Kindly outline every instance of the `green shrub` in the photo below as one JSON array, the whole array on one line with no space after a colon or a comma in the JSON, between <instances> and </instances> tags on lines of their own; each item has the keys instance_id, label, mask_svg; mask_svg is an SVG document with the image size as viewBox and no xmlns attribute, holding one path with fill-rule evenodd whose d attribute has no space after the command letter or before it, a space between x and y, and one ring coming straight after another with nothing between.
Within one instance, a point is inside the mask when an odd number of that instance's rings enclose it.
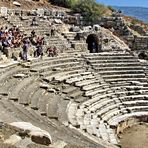
<instances>
[{"instance_id":1,"label":"green shrub","mask_svg":"<svg viewBox=\"0 0 148 148\"><path fill-rule=\"evenodd\" d=\"M93 23L97 22L98 18L99 17L103 15L106 11L108 8L103 5L104 4L99 4L94 0L51 0L51 3L55 4L59 6L63 6L69 8L70 8L76 13L80 13L86 21L92 22Z\"/></svg>"}]
</instances>

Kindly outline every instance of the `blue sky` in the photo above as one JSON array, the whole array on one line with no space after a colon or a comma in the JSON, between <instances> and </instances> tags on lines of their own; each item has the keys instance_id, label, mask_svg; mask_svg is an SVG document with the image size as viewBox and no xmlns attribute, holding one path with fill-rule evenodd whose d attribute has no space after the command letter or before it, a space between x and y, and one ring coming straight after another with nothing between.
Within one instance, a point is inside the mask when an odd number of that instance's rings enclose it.
<instances>
[{"instance_id":1,"label":"blue sky","mask_svg":"<svg viewBox=\"0 0 148 148\"><path fill-rule=\"evenodd\" d=\"M95 0L98 2L102 3L106 5L117 6L137 6L148 7L148 0Z\"/></svg>"}]
</instances>

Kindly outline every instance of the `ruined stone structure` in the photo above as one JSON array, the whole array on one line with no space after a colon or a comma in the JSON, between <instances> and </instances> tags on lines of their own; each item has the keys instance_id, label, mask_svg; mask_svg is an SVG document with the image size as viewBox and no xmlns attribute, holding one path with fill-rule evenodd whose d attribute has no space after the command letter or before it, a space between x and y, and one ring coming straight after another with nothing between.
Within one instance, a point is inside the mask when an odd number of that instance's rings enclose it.
<instances>
[{"instance_id":1,"label":"ruined stone structure","mask_svg":"<svg viewBox=\"0 0 148 148\"><path fill-rule=\"evenodd\" d=\"M100 22L99 22L101 26L102 26L109 29L116 35L121 37L133 51L138 52L142 50L147 50L148 48L148 38L147 33L142 27L134 25L128 25L123 18L118 16L119 17L115 17L116 16L112 17L107 17L101 18Z\"/></svg>"},{"instance_id":2,"label":"ruined stone structure","mask_svg":"<svg viewBox=\"0 0 148 148\"><path fill-rule=\"evenodd\" d=\"M30 59L24 63L19 57L20 50L12 49L8 58L0 51L0 126L0 136L1 134L0 144L5 147L9 146L16 147L23 147L32 148L37 147L44 148L48 147L55 148L79 147L80 148L117 148L119 145L118 133L123 131L126 128L136 123L148 121L148 94L148 70L147 61L141 61L138 57L134 55L131 49L121 40L110 31L101 27L97 30L93 30L76 32L62 32L61 30L52 38L49 34L50 29L42 18L37 18L38 27L29 26L33 16L27 16L23 21L16 15L0 19L9 26L14 25L18 25L22 31L29 35L31 30L35 28L38 35L45 35L46 42L44 48L49 45L54 45L60 49L58 56L48 58L45 52L43 58L33 58L30 49ZM95 36L95 39L101 39L102 44L101 51L97 53L89 53L88 46L86 41L90 36ZM125 36L132 35L128 26L125 29L118 27L120 35ZM117 24L111 25L112 22L124 25L123 19L108 22L104 20L108 25L117 27ZM138 37L135 44L139 47L147 45L139 44ZM62 29L62 24L56 26Z\"/></svg>"}]
</instances>

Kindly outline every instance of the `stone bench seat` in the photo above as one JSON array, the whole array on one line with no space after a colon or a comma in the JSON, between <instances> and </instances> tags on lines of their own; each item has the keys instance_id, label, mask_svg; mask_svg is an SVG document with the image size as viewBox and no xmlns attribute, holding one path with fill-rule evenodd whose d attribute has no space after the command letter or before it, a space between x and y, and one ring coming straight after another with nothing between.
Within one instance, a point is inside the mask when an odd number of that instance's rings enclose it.
<instances>
[{"instance_id":1,"label":"stone bench seat","mask_svg":"<svg viewBox=\"0 0 148 148\"><path fill-rule=\"evenodd\" d=\"M44 62L46 64L50 63L54 63L58 62L61 63L61 61L65 60L63 59L68 60L76 60L73 56L69 57L70 56L66 54L66 55L59 56L55 57L45 57L41 60L38 58L37 58L30 62L29 67L30 65L30 68L41 65L44 65Z\"/></svg>"},{"instance_id":2,"label":"stone bench seat","mask_svg":"<svg viewBox=\"0 0 148 148\"><path fill-rule=\"evenodd\" d=\"M92 64L98 63L100 64L113 63L111 64L125 63L133 63L137 62L137 59L127 59L129 60L125 59L103 59L97 58L99 59L91 59L89 62Z\"/></svg>"},{"instance_id":3,"label":"stone bench seat","mask_svg":"<svg viewBox=\"0 0 148 148\"><path fill-rule=\"evenodd\" d=\"M134 100L130 101L126 101L122 102L123 104L129 107L130 106L148 106L148 100Z\"/></svg>"},{"instance_id":4,"label":"stone bench seat","mask_svg":"<svg viewBox=\"0 0 148 148\"><path fill-rule=\"evenodd\" d=\"M83 67L80 65L75 66L74 67L72 66L67 68L69 69L65 68L60 68L58 69L57 67L57 72L64 73L64 72L69 73L73 72L71 71L76 72L76 70L79 74L79 72L83 72L85 70L81 68ZM45 71L40 73L40 76L46 77L50 76L53 72L57 73L56 72L52 70L53 71ZM68 71L67 72L67 70L68 70Z\"/></svg>"},{"instance_id":5,"label":"stone bench seat","mask_svg":"<svg viewBox=\"0 0 148 148\"><path fill-rule=\"evenodd\" d=\"M95 111L99 110L97 111L102 110L100 109L108 105L109 104L115 104L114 100L101 100L97 102L89 107L88 106L89 111L93 112L97 112Z\"/></svg>"},{"instance_id":6,"label":"stone bench seat","mask_svg":"<svg viewBox=\"0 0 148 148\"><path fill-rule=\"evenodd\" d=\"M77 88L73 86L68 86L68 87L62 90L62 93L66 94L70 94L77 90Z\"/></svg>"},{"instance_id":7,"label":"stone bench seat","mask_svg":"<svg viewBox=\"0 0 148 148\"><path fill-rule=\"evenodd\" d=\"M139 111L140 112L144 111L148 111L148 106L132 106L130 107L126 107L130 110L132 111L130 112L135 112Z\"/></svg>"},{"instance_id":8,"label":"stone bench seat","mask_svg":"<svg viewBox=\"0 0 148 148\"><path fill-rule=\"evenodd\" d=\"M39 100L43 99L45 91L46 90L38 88L33 94L31 98L31 102L30 107L35 110L38 110L39 109L39 105L42 105L38 103L40 103ZM44 101L43 103L45 103Z\"/></svg>"},{"instance_id":9,"label":"stone bench seat","mask_svg":"<svg viewBox=\"0 0 148 148\"><path fill-rule=\"evenodd\" d=\"M82 80L87 79L85 80L93 78L93 75L90 73L87 74L86 72L86 75L83 75L83 72L82 75L76 77L70 78L69 77L66 81L66 83L71 84Z\"/></svg>"},{"instance_id":10,"label":"stone bench seat","mask_svg":"<svg viewBox=\"0 0 148 148\"><path fill-rule=\"evenodd\" d=\"M88 72L84 72L80 73L75 73L73 74L60 76L59 74L59 76L55 78L55 80L60 81L60 82L71 78L79 77L89 74ZM91 72L90 71L90 73L91 73Z\"/></svg>"},{"instance_id":11,"label":"stone bench seat","mask_svg":"<svg viewBox=\"0 0 148 148\"><path fill-rule=\"evenodd\" d=\"M16 64L12 65L8 67L6 67L0 68L0 75L6 72L7 71L9 71L16 68L16 65L14 65Z\"/></svg>"},{"instance_id":12,"label":"stone bench seat","mask_svg":"<svg viewBox=\"0 0 148 148\"><path fill-rule=\"evenodd\" d=\"M110 92L105 94L99 95L101 94L97 95L93 96L93 97L82 104L80 105L85 106L90 106L92 103L92 105L101 99L106 99L111 97L113 98L111 99L116 98L116 97L113 96L115 95L119 96L117 97L122 99L125 97L126 99L126 96L129 96L129 98L133 96L135 97L137 95L141 95L142 92L140 92L137 94L138 93L132 90L133 91L128 91L118 90L120 91Z\"/></svg>"},{"instance_id":13,"label":"stone bench seat","mask_svg":"<svg viewBox=\"0 0 148 148\"><path fill-rule=\"evenodd\" d=\"M99 128L100 134L103 140L110 142L108 141L110 141L108 131L107 133L107 128L105 124L102 122L99 124Z\"/></svg>"},{"instance_id":14,"label":"stone bench seat","mask_svg":"<svg viewBox=\"0 0 148 148\"><path fill-rule=\"evenodd\" d=\"M101 116L102 120L107 122L112 118L115 116L120 116L122 114L128 113L127 112L126 108L122 107L124 108L117 109L119 108L114 108L114 109L109 111L109 112L106 113Z\"/></svg>"},{"instance_id":15,"label":"stone bench seat","mask_svg":"<svg viewBox=\"0 0 148 148\"><path fill-rule=\"evenodd\" d=\"M111 89L115 89L114 90L118 89L131 90L136 90L134 91L139 90L148 90L148 87L143 86L141 82L141 85L135 85L128 83L130 84L117 84L117 86L115 85L116 86L111 86Z\"/></svg>"},{"instance_id":16,"label":"stone bench seat","mask_svg":"<svg viewBox=\"0 0 148 148\"><path fill-rule=\"evenodd\" d=\"M77 125L79 125L81 127L82 130L84 128L85 129L85 127L83 125L84 125L83 120L84 120L84 115L85 115L84 110L81 109L79 109L76 112L74 116L76 118L76 123L77 123ZM83 126L83 127L82 127Z\"/></svg>"},{"instance_id":17,"label":"stone bench seat","mask_svg":"<svg viewBox=\"0 0 148 148\"><path fill-rule=\"evenodd\" d=\"M83 96L79 96L79 97L74 100L74 101L78 103L82 103L88 100L90 98ZM83 94L82 93L82 95L83 95Z\"/></svg>"},{"instance_id":18,"label":"stone bench seat","mask_svg":"<svg viewBox=\"0 0 148 148\"><path fill-rule=\"evenodd\" d=\"M98 138L102 138L101 137L98 125L99 125L100 119L94 118L92 118L90 122L91 127L92 126L94 133L94 135L98 137Z\"/></svg>"},{"instance_id":19,"label":"stone bench seat","mask_svg":"<svg viewBox=\"0 0 148 148\"><path fill-rule=\"evenodd\" d=\"M140 69L138 70L133 69L127 70L122 69L120 70L113 70L109 71L111 70L108 70L104 71L106 70L102 71L98 71L99 74L104 75L115 75L119 74L117 75L128 74L143 74L144 72L144 71Z\"/></svg>"},{"instance_id":20,"label":"stone bench seat","mask_svg":"<svg viewBox=\"0 0 148 148\"><path fill-rule=\"evenodd\" d=\"M48 75L43 77L43 79L48 81L55 80L60 81L60 77L62 79L64 77L69 77L71 75L78 74L78 76L81 72L82 73L86 71L83 69L73 70L74 67L70 66L72 67L66 68L62 68L62 71L61 68L59 70L55 71L49 71Z\"/></svg>"},{"instance_id":21,"label":"stone bench seat","mask_svg":"<svg viewBox=\"0 0 148 148\"><path fill-rule=\"evenodd\" d=\"M0 79L0 85L1 85L9 78L13 77L13 75L15 75L19 73L24 73L25 72L26 74L26 70L19 67L15 67L10 69L9 69L3 73L1 74Z\"/></svg>"},{"instance_id":22,"label":"stone bench seat","mask_svg":"<svg viewBox=\"0 0 148 148\"><path fill-rule=\"evenodd\" d=\"M134 74L125 74L119 75L121 74L116 75L112 74L113 75L103 75L101 76L105 79L112 79L110 78L115 79L118 78L116 79L121 78L134 78L132 77L139 78L144 78L145 76L146 75L142 73L140 74L132 73Z\"/></svg>"},{"instance_id":23,"label":"stone bench seat","mask_svg":"<svg viewBox=\"0 0 148 148\"><path fill-rule=\"evenodd\" d=\"M56 67L65 68L78 65L81 63L77 62L68 62L70 63L66 62L68 63L63 63L55 64L47 65L43 66L43 64L40 68L40 65L38 68L34 68L29 71L33 72L41 72L45 71L50 70Z\"/></svg>"},{"instance_id":24,"label":"stone bench seat","mask_svg":"<svg viewBox=\"0 0 148 148\"><path fill-rule=\"evenodd\" d=\"M96 110L100 111L103 109L100 109L104 107L102 106L106 106L106 109L109 104L114 104L112 105L116 104L120 104L120 102L118 98L114 97L114 98L105 97L103 98L99 98L101 99L97 98L99 99L95 101L93 99L94 102L88 105L90 106L88 106L87 107L86 102L90 102L89 103L91 102L89 100L83 103L81 106L81 109L84 108L90 111L95 113L96 112L98 111Z\"/></svg>"},{"instance_id":25,"label":"stone bench seat","mask_svg":"<svg viewBox=\"0 0 148 148\"><path fill-rule=\"evenodd\" d=\"M86 91L93 90L97 88L97 89L102 88L103 89L108 87L108 85L104 83L101 83L99 79L97 83L97 79L96 82L94 79L94 83L90 84L87 84L82 87L82 90Z\"/></svg>"},{"instance_id":26,"label":"stone bench seat","mask_svg":"<svg viewBox=\"0 0 148 148\"><path fill-rule=\"evenodd\" d=\"M115 103L111 102L113 103L109 102L109 104L106 104L106 106L100 110L99 110L95 112L96 116L100 117L105 114L106 114L112 110L116 109L117 108L123 104L121 103Z\"/></svg>"},{"instance_id":27,"label":"stone bench seat","mask_svg":"<svg viewBox=\"0 0 148 148\"><path fill-rule=\"evenodd\" d=\"M83 92L77 89L76 91L70 94L70 97L73 99L77 99L82 96L83 96Z\"/></svg>"},{"instance_id":28,"label":"stone bench seat","mask_svg":"<svg viewBox=\"0 0 148 148\"><path fill-rule=\"evenodd\" d=\"M92 105L101 99L106 99L112 96L113 94L114 96L114 93L111 93L107 94L99 95L96 97L92 97L92 99L90 99L85 102L84 102L81 104L82 108L86 107L90 107L88 106Z\"/></svg>"},{"instance_id":29,"label":"stone bench seat","mask_svg":"<svg viewBox=\"0 0 148 148\"><path fill-rule=\"evenodd\" d=\"M136 66L123 66L125 67L121 66L123 67L119 66L115 66L117 67L113 66L109 67L110 66L106 67L108 66L104 67L100 67L96 65L96 66L93 67L94 69L98 71L102 71L102 74L104 70L105 72L108 71L114 71L112 70L121 71L127 71L134 70L132 71L136 70L134 71L139 70L143 69L141 68L143 67L136 65L138 66L134 65Z\"/></svg>"},{"instance_id":30,"label":"stone bench seat","mask_svg":"<svg viewBox=\"0 0 148 148\"><path fill-rule=\"evenodd\" d=\"M19 103L25 105L29 105L31 101L32 98L31 95L38 90L39 86L39 84L37 82L33 82L28 86L26 88L22 93L22 95L20 95Z\"/></svg>"},{"instance_id":31,"label":"stone bench seat","mask_svg":"<svg viewBox=\"0 0 148 148\"><path fill-rule=\"evenodd\" d=\"M122 68L126 67L130 67L137 66L139 65L139 62L135 62L131 63L130 62L128 63L122 62L124 63L120 62L118 63L102 63L102 64L100 63L96 63L90 64L94 67L105 67L103 68L112 67L124 67Z\"/></svg>"},{"instance_id":32,"label":"stone bench seat","mask_svg":"<svg viewBox=\"0 0 148 148\"><path fill-rule=\"evenodd\" d=\"M58 104L58 108L57 112L58 116L58 119L63 125L68 126L68 120L67 109L69 105L69 100L59 100Z\"/></svg>"},{"instance_id":33,"label":"stone bench seat","mask_svg":"<svg viewBox=\"0 0 148 148\"><path fill-rule=\"evenodd\" d=\"M133 81L146 82L146 78L141 77L143 78L139 77L139 78L130 77L132 78L125 77L127 78L119 78L111 79L113 78L107 79L105 79L106 82L111 83L117 82L120 81L128 81L126 82L130 81Z\"/></svg>"},{"instance_id":34,"label":"stone bench seat","mask_svg":"<svg viewBox=\"0 0 148 148\"><path fill-rule=\"evenodd\" d=\"M105 93L109 90L111 89L107 87L109 86L104 86L101 88L97 88L92 90L86 91L85 92L85 96L89 96L92 97L98 94L100 94Z\"/></svg>"},{"instance_id":35,"label":"stone bench seat","mask_svg":"<svg viewBox=\"0 0 148 148\"><path fill-rule=\"evenodd\" d=\"M135 117L136 118L137 117L148 116L148 112L147 111L145 112L134 112L126 114L120 115L121 116L116 116L108 121L109 125L115 127L117 127L119 123L128 119L131 118Z\"/></svg>"},{"instance_id":36,"label":"stone bench seat","mask_svg":"<svg viewBox=\"0 0 148 148\"><path fill-rule=\"evenodd\" d=\"M102 52L100 53L94 53L88 54L84 54L84 56L88 58L93 57L104 57L104 56L109 58L116 57L124 57L122 58L127 57L131 57L129 58L134 57L132 55L125 53L123 53L119 52L121 53L117 52L119 53L113 52Z\"/></svg>"},{"instance_id":37,"label":"stone bench seat","mask_svg":"<svg viewBox=\"0 0 148 148\"><path fill-rule=\"evenodd\" d=\"M86 85L87 87L87 85L91 85L92 83L92 85L96 83L94 82L99 83L101 83L102 80L98 78L95 77L95 75L92 79L88 80L83 80L79 82L76 82L75 85L79 87L82 87Z\"/></svg>"},{"instance_id":38,"label":"stone bench seat","mask_svg":"<svg viewBox=\"0 0 148 148\"><path fill-rule=\"evenodd\" d=\"M134 94L136 95L124 96L119 97L120 100L124 101L128 101L141 100L147 100L148 96L147 94Z\"/></svg>"},{"instance_id":39,"label":"stone bench seat","mask_svg":"<svg viewBox=\"0 0 148 148\"><path fill-rule=\"evenodd\" d=\"M8 96L10 91L12 91L10 90L14 88L13 87L17 85L20 81L20 79L12 78L8 78L10 79L6 81L3 85L1 83L0 90L0 95L3 95Z\"/></svg>"},{"instance_id":40,"label":"stone bench seat","mask_svg":"<svg viewBox=\"0 0 148 148\"><path fill-rule=\"evenodd\" d=\"M69 107L67 109L67 113L69 122L74 126L77 126L78 124L76 118L76 114L78 107L78 103L72 102L70 102Z\"/></svg>"},{"instance_id":41,"label":"stone bench seat","mask_svg":"<svg viewBox=\"0 0 148 148\"><path fill-rule=\"evenodd\" d=\"M20 83L13 88L13 90L11 90L9 97L9 99L14 100L19 100L20 98L20 93L24 88L28 86L33 82L35 81L35 78L33 77L27 77L29 78L24 78Z\"/></svg>"}]
</instances>

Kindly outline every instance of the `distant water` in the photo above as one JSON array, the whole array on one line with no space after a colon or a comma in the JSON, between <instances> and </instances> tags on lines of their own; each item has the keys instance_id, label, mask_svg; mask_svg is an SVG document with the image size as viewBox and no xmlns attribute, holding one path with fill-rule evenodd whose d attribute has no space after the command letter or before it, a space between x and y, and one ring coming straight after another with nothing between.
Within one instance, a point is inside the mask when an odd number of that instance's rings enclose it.
<instances>
[{"instance_id":1,"label":"distant water","mask_svg":"<svg viewBox=\"0 0 148 148\"><path fill-rule=\"evenodd\" d=\"M148 23L148 8L140 7L120 7L116 6L113 8L115 8L122 11L123 14L134 17L145 22L146 23Z\"/></svg>"}]
</instances>

